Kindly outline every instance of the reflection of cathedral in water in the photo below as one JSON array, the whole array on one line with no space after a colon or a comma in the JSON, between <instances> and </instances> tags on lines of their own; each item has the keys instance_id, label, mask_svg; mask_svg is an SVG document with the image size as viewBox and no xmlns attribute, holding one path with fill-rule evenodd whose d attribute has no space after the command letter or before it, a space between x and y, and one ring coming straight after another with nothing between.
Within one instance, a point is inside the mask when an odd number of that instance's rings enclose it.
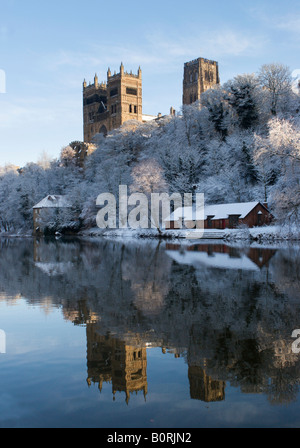
<instances>
[{"instance_id":1,"label":"reflection of cathedral in water","mask_svg":"<svg viewBox=\"0 0 300 448\"><path fill-rule=\"evenodd\" d=\"M109 335L100 335L97 331L97 326L93 323L88 323L86 327L87 343L87 381L88 385L97 384L101 393L104 383L111 383L114 399L117 392L125 392L127 405L129 402L131 394L135 393L142 392L146 401L148 389L147 376L147 348L141 345L137 346L129 345L124 341ZM189 366L188 372L188 376L190 384L190 398L207 402L213 402L225 400L225 382L211 379L200 366ZM180 357L176 353L175 358ZM162 353L166 353L165 348Z\"/></svg>"},{"instance_id":2,"label":"reflection of cathedral in water","mask_svg":"<svg viewBox=\"0 0 300 448\"><path fill-rule=\"evenodd\" d=\"M139 393L141 390L146 400L147 390L147 357L146 348L132 346L119 339L107 335L103 336L96 332L96 326L93 324L88 324L86 328L87 340L87 364L88 376L87 381L89 386L93 383L98 383L99 389L102 392L103 383L111 383L114 397L117 392L125 392L126 396L126 401L128 404L131 393Z\"/></svg>"},{"instance_id":3,"label":"reflection of cathedral in water","mask_svg":"<svg viewBox=\"0 0 300 448\"><path fill-rule=\"evenodd\" d=\"M100 390L111 383L112 394L125 393L127 403L132 393L149 396L151 384L147 370L148 347L162 348L162 353L169 353L186 360L191 398L208 402L225 400L225 383L230 387L238 387L242 393L263 393L272 404L289 403L296 399L300 382L300 357L292 352L292 330L299 328L300 303L299 296L300 250L293 246L281 251L275 248L237 247L224 244L208 243L179 245L168 242L157 244L153 242L128 244L106 241L51 241L10 241L1 244L0 271L0 284L5 286L5 295L16 298L22 295L30 305L37 303L46 311L60 307L65 319L86 327L88 384L99 385Z\"/></svg>"},{"instance_id":4,"label":"reflection of cathedral in water","mask_svg":"<svg viewBox=\"0 0 300 448\"><path fill-rule=\"evenodd\" d=\"M188 375L190 384L190 395L192 399L200 400L206 402L212 402L223 401L225 398L225 381L214 380L209 376L205 372L201 367L197 366L190 366L188 371Z\"/></svg>"}]
</instances>

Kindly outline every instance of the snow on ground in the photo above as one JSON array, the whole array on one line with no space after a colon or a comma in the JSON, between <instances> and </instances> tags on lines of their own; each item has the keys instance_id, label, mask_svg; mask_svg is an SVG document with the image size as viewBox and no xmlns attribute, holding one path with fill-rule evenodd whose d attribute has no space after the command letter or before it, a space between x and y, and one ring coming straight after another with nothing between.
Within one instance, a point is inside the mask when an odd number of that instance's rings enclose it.
<instances>
[{"instance_id":1,"label":"snow on ground","mask_svg":"<svg viewBox=\"0 0 300 448\"><path fill-rule=\"evenodd\" d=\"M202 239L197 229L193 230L176 229L168 230L164 230L159 233L157 229L139 229L135 230L129 229L122 229L106 230L94 228L81 232L79 236L92 237L119 238L124 239L155 239L160 237L165 239L174 240L179 240L189 242L212 241L216 240L232 244L237 243L242 244L269 244L267 245L293 241L294 242L300 242L300 229L296 226L266 226L251 229L244 227L237 229L231 229L219 230L215 229L209 230L205 230Z\"/></svg>"},{"instance_id":2,"label":"snow on ground","mask_svg":"<svg viewBox=\"0 0 300 448\"><path fill-rule=\"evenodd\" d=\"M300 240L300 228L294 225L295 226L270 226L258 227L250 229L246 228L234 229L225 229L225 240L247 240L263 242L280 241L294 241Z\"/></svg>"},{"instance_id":3,"label":"snow on ground","mask_svg":"<svg viewBox=\"0 0 300 448\"><path fill-rule=\"evenodd\" d=\"M253 228L251 229L244 227L237 229L228 229L222 230L212 229L204 231L203 238L199 238L199 230L187 230L183 229L163 230L160 232L156 229L100 229L96 227L84 230L78 233L78 237L100 237L120 239L156 239L160 237L165 239L187 241L199 241L218 240L232 243L236 242L249 244L258 243L268 243L287 242L291 241L300 242L300 228L296 225L292 226L269 226ZM19 231L19 232L0 233L0 237L28 237L32 236L32 232Z\"/></svg>"}]
</instances>

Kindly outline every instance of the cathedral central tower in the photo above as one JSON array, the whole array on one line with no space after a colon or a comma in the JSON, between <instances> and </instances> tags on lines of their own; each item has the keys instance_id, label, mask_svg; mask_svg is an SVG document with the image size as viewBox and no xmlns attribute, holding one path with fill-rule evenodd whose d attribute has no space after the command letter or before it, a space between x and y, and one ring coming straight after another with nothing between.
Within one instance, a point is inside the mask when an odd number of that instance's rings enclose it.
<instances>
[{"instance_id":1,"label":"cathedral central tower","mask_svg":"<svg viewBox=\"0 0 300 448\"><path fill-rule=\"evenodd\" d=\"M202 93L220 83L218 62L202 58L197 59L184 64L183 96L183 104L188 105L193 103L200 99Z\"/></svg>"}]
</instances>

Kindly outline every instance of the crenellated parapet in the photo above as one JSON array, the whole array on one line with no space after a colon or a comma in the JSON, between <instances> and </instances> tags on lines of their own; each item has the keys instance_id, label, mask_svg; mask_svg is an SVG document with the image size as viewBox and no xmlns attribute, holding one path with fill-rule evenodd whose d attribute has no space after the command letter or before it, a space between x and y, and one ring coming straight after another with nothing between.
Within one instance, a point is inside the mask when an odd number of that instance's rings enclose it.
<instances>
[{"instance_id":1,"label":"crenellated parapet","mask_svg":"<svg viewBox=\"0 0 300 448\"><path fill-rule=\"evenodd\" d=\"M97 73L94 77L94 82L87 84L85 79L83 83L83 105L84 127L84 142L90 142L95 134L100 133L106 134L110 131L119 127L128 120L142 121L142 70L139 66L137 73L129 72L125 71L123 63L121 63L119 72L112 73L109 67L107 71L107 80L100 82Z\"/></svg>"},{"instance_id":2,"label":"crenellated parapet","mask_svg":"<svg viewBox=\"0 0 300 448\"><path fill-rule=\"evenodd\" d=\"M97 74L95 74L94 81L92 84L90 81L88 85L86 81L84 78L83 85L83 90L86 91L84 90L90 91L94 89L96 90L99 89L105 90L107 88L107 84L106 81L101 81L103 82L99 83Z\"/></svg>"}]
</instances>

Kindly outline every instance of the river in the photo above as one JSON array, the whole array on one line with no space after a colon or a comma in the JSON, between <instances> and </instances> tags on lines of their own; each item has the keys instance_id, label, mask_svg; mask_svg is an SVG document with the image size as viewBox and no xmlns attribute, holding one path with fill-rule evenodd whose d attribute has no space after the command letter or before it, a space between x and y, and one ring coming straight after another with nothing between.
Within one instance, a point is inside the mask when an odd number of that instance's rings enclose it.
<instances>
[{"instance_id":1,"label":"river","mask_svg":"<svg viewBox=\"0 0 300 448\"><path fill-rule=\"evenodd\" d=\"M293 331L300 328L300 250L296 245L240 247L215 241L182 243L151 240L65 239L52 240L16 239L0 239L0 390L0 428L28 427L171 428L233 427L300 427L300 355L295 350Z\"/></svg>"}]
</instances>

